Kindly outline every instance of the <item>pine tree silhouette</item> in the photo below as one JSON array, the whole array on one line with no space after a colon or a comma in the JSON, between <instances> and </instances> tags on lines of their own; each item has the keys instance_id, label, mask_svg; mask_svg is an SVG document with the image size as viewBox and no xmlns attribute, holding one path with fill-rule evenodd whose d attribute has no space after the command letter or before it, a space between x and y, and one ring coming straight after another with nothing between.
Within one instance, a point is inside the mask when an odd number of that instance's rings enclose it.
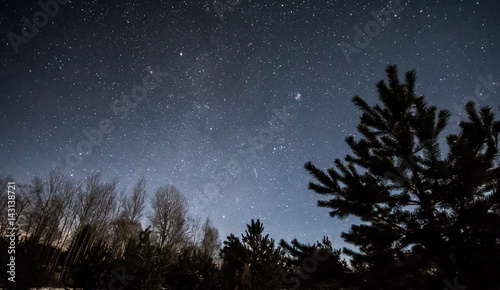
<instances>
[{"instance_id":1,"label":"pine tree silhouette","mask_svg":"<svg viewBox=\"0 0 500 290\"><path fill-rule=\"evenodd\" d=\"M130 239L125 249L124 255L117 263L117 270L124 269L127 274L131 277L130 281L126 281L126 285L119 285L125 289L162 289L162 283L164 282L165 274L169 265L169 260L172 254L163 249L163 250L152 242L150 226L140 233L139 240Z\"/></svg>"},{"instance_id":2,"label":"pine tree silhouette","mask_svg":"<svg viewBox=\"0 0 500 290\"><path fill-rule=\"evenodd\" d=\"M283 240L280 241L280 245L289 255L290 270L281 277L286 286L295 289L323 289L332 288L337 289L341 287L345 289L348 285L348 274L349 268L346 262L340 258L341 250L333 249L332 244L328 237L324 237L322 241L311 245L302 244L296 239L292 240L290 244Z\"/></svg>"},{"instance_id":3,"label":"pine tree silhouette","mask_svg":"<svg viewBox=\"0 0 500 290\"><path fill-rule=\"evenodd\" d=\"M221 275L223 279L223 283L224 289L241 289L242 279L241 279L245 265L248 260L248 253L238 237L234 236L234 234L230 234L227 238L227 240L223 242L224 246L220 253L222 260L221 271Z\"/></svg>"},{"instance_id":4,"label":"pine tree silhouette","mask_svg":"<svg viewBox=\"0 0 500 290\"><path fill-rule=\"evenodd\" d=\"M199 250L193 251L185 248L178 256L177 259L166 274L165 285L166 283L168 289L197 289L212 290L221 289L220 272L210 255Z\"/></svg>"},{"instance_id":5,"label":"pine tree silhouette","mask_svg":"<svg viewBox=\"0 0 500 290\"><path fill-rule=\"evenodd\" d=\"M252 218L251 224L247 225L247 229L241 240L232 234L224 242L224 247L221 251L222 263L222 276L225 282L225 289L279 289L281 286L281 276L284 271L285 261L284 251L279 247L274 246L275 241L267 235L263 235L264 228L259 219L255 222Z\"/></svg>"},{"instance_id":6,"label":"pine tree silhouette","mask_svg":"<svg viewBox=\"0 0 500 290\"><path fill-rule=\"evenodd\" d=\"M460 123L461 133L447 136L448 152L444 158L438 141L447 123L449 112L445 110L437 111L436 107L427 105L423 96L417 97L415 93L415 72L406 72L404 84L399 82L396 66L386 68L388 84L383 81L376 83L381 104L371 106L358 96L353 97L353 103L363 112L357 128L362 137L358 140L351 136L345 139L354 154L335 160L335 167L322 172L308 161L304 167L317 181L309 183L309 188L322 195L331 196L331 200L319 200L318 206L331 209L330 216L344 218L351 215L359 217L364 224L352 226L350 231L342 234L344 240L358 247L360 252L344 248L344 253L352 257L352 266L358 275L361 289L443 289L443 280L453 281L457 277L461 285L466 285L472 289L497 289L500 281L496 273L500 273L500 231L498 145L500 125L488 107L482 108L478 114L473 103L468 103L466 109L469 120Z\"/></svg>"},{"instance_id":7,"label":"pine tree silhouette","mask_svg":"<svg viewBox=\"0 0 500 290\"><path fill-rule=\"evenodd\" d=\"M108 283L111 277L110 272L112 265L112 255L111 251L103 240L101 240L94 244L87 255L78 257L79 258L73 266L72 277L74 284L85 289L102 289L108 287Z\"/></svg>"}]
</instances>

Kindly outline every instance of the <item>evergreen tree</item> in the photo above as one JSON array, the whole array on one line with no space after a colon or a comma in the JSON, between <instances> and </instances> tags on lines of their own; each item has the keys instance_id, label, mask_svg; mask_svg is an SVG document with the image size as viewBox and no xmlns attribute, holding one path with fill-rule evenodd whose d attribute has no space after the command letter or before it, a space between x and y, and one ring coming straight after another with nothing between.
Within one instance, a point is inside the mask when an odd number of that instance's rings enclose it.
<instances>
[{"instance_id":1,"label":"evergreen tree","mask_svg":"<svg viewBox=\"0 0 500 290\"><path fill-rule=\"evenodd\" d=\"M264 228L262 223L258 219L256 223L252 218L250 225L247 225L247 229L244 236L242 236L242 240L249 252L249 259L250 281L251 289L278 289L281 285L281 275L283 272L285 263L284 252L280 247L275 247L274 243L275 243L274 239L269 238L269 234L263 235Z\"/></svg>"},{"instance_id":2,"label":"evergreen tree","mask_svg":"<svg viewBox=\"0 0 500 290\"><path fill-rule=\"evenodd\" d=\"M222 276L226 280L225 289L279 289L281 286L281 278L285 265L285 259L284 252L281 248L274 245L274 239L269 238L269 235L263 235L264 228L261 222L252 220L241 240L231 234L224 243L224 247L221 251L222 263Z\"/></svg>"},{"instance_id":3,"label":"evergreen tree","mask_svg":"<svg viewBox=\"0 0 500 290\"><path fill-rule=\"evenodd\" d=\"M282 239L279 245L288 253L290 270L284 273L282 277L284 284L292 289L336 289L348 286L347 275L349 268L345 261L340 258L341 250L337 250L333 249L331 242L328 237L324 237L323 240L312 245L306 245L299 242L296 238L289 244Z\"/></svg>"},{"instance_id":4,"label":"evergreen tree","mask_svg":"<svg viewBox=\"0 0 500 290\"><path fill-rule=\"evenodd\" d=\"M242 289L242 278L244 267L248 260L248 253L246 249L238 237L234 236L234 234L230 234L227 238L227 240L223 242L224 246L220 253L222 260L221 270L221 274L223 279L223 283L224 289Z\"/></svg>"},{"instance_id":5,"label":"evergreen tree","mask_svg":"<svg viewBox=\"0 0 500 290\"><path fill-rule=\"evenodd\" d=\"M139 234L139 240L130 239L125 249L124 255L118 262L116 267L118 270L123 269L131 277L130 281L126 281L128 285L123 285L123 289L142 289L146 290L153 289L161 289L161 286L164 281L165 273L168 270L170 253L152 243L151 231L149 227Z\"/></svg>"},{"instance_id":6,"label":"evergreen tree","mask_svg":"<svg viewBox=\"0 0 500 290\"><path fill-rule=\"evenodd\" d=\"M80 256L76 263L73 265L72 272L72 278L75 286L87 289L102 289L108 287L108 283L111 277L110 272L112 265L112 253L104 241L100 240L94 245L93 245L88 254L84 256Z\"/></svg>"},{"instance_id":7,"label":"evergreen tree","mask_svg":"<svg viewBox=\"0 0 500 290\"><path fill-rule=\"evenodd\" d=\"M95 228L88 224L83 226L81 230L77 231L72 240L67 253L66 256L65 262L69 264L68 271L64 272L65 277L63 277L64 282L68 284L72 283L70 278L72 276L73 266L77 265L77 261L82 259L86 255L87 251L91 248L91 236L95 235Z\"/></svg>"},{"instance_id":8,"label":"evergreen tree","mask_svg":"<svg viewBox=\"0 0 500 290\"><path fill-rule=\"evenodd\" d=\"M165 283L168 289L177 289L181 290L186 289L199 289L210 290L221 289L220 272L212 257L208 254L202 251L197 250L193 251L185 248L178 256L176 261L169 270L166 276Z\"/></svg>"},{"instance_id":9,"label":"evergreen tree","mask_svg":"<svg viewBox=\"0 0 500 290\"><path fill-rule=\"evenodd\" d=\"M460 123L460 133L447 136L448 152L441 152L439 140L450 116L447 110L437 111L436 107L427 105L423 96L417 97L415 93L415 72L406 72L405 83L400 83L395 65L387 69L388 85L383 80L376 84L382 105L371 106L358 96L353 97L353 102L362 112L361 121L357 128L362 137L356 141L353 136L345 138L352 151L354 155L347 155L344 160L336 159L334 168L323 171L308 162L305 167L317 181L309 183L309 188L322 195L333 197L329 200L320 200L317 206L330 208L332 217L344 218L351 215L359 217L364 224L353 225L348 233L341 233L344 240L357 246L360 252L344 248L345 254L352 256L352 265L358 274L361 288L369 289L444 289L447 283L465 285L472 289L496 289L500 283L500 279L496 273L500 273L500 231L498 145L499 125L489 107L481 108L478 114L473 103L467 103L466 108L469 120Z\"/></svg>"}]
</instances>

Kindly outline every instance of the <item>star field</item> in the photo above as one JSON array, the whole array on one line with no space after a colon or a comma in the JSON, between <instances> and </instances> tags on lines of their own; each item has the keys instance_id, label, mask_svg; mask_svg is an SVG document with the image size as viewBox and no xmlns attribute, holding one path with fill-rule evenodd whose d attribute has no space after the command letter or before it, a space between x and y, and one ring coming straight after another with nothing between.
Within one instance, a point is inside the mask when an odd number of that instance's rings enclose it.
<instances>
[{"instance_id":1,"label":"star field","mask_svg":"<svg viewBox=\"0 0 500 290\"><path fill-rule=\"evenodd\" d=\"M313 242L328 234L337 248L344 246L339 233L348 230L353 219L340 220L329 218L327 210L315 206L319 196L306 189L311 179L302 166L309 160L321 169L333 166L333 160L349 153L344 137L355 134L360 115L350 101L355 94L374 104L377 99L375 83L385 78L384 69L391 64L397 64L401 74L414 68L417 74L417 94L426 96L427 102L452 112L447 133L454 132L464 115L464 104L471 99L482 106L492 105L497 116L500 102L500 68L499 63L500 3L496 1L436 1L432 3L413 1L228 1L226 6L208 1L61 1L38 32L30 38L23 36L23 17L33 22L33 15L44 9L34 1L11 1L4 4L1 15L3 41L0 83L0 174L13 176L18 183L27 183L35 176L45 177L54 166L61 165L78 180L95 171L101 172L104 179L118 181L119 189L128 189L142 176L146 177L149 195L162 185L173 184L186 196L193 214L211 218L223 241L230 233L240 234L250 220L260 218L272 238ZM373 15L383 10L389 11L382 26ZM9 33L24 37L26 42L12 43ZM357 31L371 36L366 39L360 38Z\"/></svg>"}]
</instances>

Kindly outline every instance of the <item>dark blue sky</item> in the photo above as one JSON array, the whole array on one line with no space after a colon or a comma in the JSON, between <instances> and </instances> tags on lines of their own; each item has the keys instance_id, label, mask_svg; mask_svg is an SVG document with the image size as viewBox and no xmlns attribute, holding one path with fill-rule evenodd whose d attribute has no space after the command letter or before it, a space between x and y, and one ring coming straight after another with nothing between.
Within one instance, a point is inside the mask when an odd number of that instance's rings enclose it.
<instances>
[{"instance_id":1,"label":"dark blue sky","mask_svg":"<svg viewBox=\"0 0 500 290\"><path fill-rule=\"evenodd\" d=\"M0 81L0 174L13 176L18 183L28 182L35 176L45 177L55 164L63 164L74 177L80 179L94 171L100 171L106 180L118 180L120 189L129 188L141 175L147 178L149 195L161 185L173 184L187 197L193 214L211 218L220 231L222 241L230 233L241 234L251 219L260 218L271 237L313 242L328 234L337 248L345 245L340 238L340 232L348 230L354 219L340 220L329 218L328 210L316 207L319 196L306 189L310 178L302 166L309 160L321 168L332 167L334 159L349 153L344 138L355 133L360 115L350 101L355 94L374 104L377 99L375 83L385 78L385 67L396 63L401 74L414 68L417 74L417 94L426 96L428 102L451 111L452 117L448 132L454 132L463 114L463 106L468 100L497 108L500 103L500 2L496 1L333 1L232 1L233 9L225 11L222 4L216 9L212 1L62 1L43 10L35 1L11 1L3 5L1 16L2 37ZM31 25L35 14L39 28Z\"/></svg>"}]
</instances>

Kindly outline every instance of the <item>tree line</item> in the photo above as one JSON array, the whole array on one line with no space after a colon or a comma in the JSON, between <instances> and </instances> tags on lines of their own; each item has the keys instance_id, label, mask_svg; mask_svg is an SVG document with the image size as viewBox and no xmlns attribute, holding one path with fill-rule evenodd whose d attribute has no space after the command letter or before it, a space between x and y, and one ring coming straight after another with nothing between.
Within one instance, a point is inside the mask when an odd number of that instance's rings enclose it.
<instances>
[{"instance_id":1,"label":"tree line","mask_svg":"<svg viewBox=\"0 0 500 290\"><path fill-rule=\"evenodd\" d=\"M51 285L84 287L90 289L119 289L127 284L131 290L137 285L151 289L154 279L161 281L160 277L154 278L155 271L159 276L166 275L153 267L170 267L182 257L202 256L213 264L218 258L218 251L220 244L218 231L208 218L203 222L200 217L192 217L188 215L188 206L186 198L172 185L161 187L156 190L150 201L151 210L146 212L147 198L145 178L139 179L130 192L119 192L115 182L104 182L98 173L92 173L82 181L77 181L61 169L54 169L46 179L36 178L29 184L17 186L16 199L16 222L17 227L16 264L16 284L2 280L4 287L23 289L30 287ZM0 215L2 235L0 256L5 266L8 260L7 215ZM7 212L7 183L12 178L0 177L0 184L2 188L0 205L3 212ZM150 225L146 230L142 228L141 221L144 217ZM130 281L118 279L123 277L136 277ZM139 275L138 269L145 272Z\"/></svg>"},{"instance_id":2,"label":"tree line","mask_svg":"<svg viewBox=\"0 0 500 290\"><path fill-rule=\"evenodd\" d=\"M276 289L287 286L296 289L301 285L314 285L319 282L313 276L322 276L321 283L332 280L328 272L330 268L341 274L348 269L345 261L340 262L340 251L333 249L330 241L326 238L316 246L304 245L294 240L291 246L282 239L279 245L264 232L264 227L260 220L251 220L241 238L231 234L221 246L218 231L208 218L203 222L188 215L187 199L172 185L158 188L150 200L151 211L146 210L147 202L146 183L144 178L139 179L129 192L118 192L115 181L110 183L103 181L98 173L92 173L82 182L76 180L60 169L54 169L46 179L36 178L28 185L18 185L17 192L16 283L3 279L1 286L11 289L23 289L46 286L60 286L90 289ZM6 217L2 216L0 220L2 233L0 258L2 263L7 264L7 249L9 242L6 232L8 227ZM301 263L310 256L319 258L310 265ZM0 177L0 186L6 186L11 177ZM143 228L140 221L144 216L149 226ZM322 269L316 271L319 261ZM2 209L6 209L6 203L2 203ZM5 197L6 193L2 192L0 197Z\"/></svg>"},{"instance_id":3,"label":"tree line","mask_svg":"<svg viewBox=\"0 0 500 290\"><path fill-rule=\"evenodd\" d=\"M251 221L241 235L229 234L221 245L217 230L208 219L193 218L187 214L187 201L174 186L159 187L150 200L151 210L146 211L147 199L145 179L139 179L130 192L117 192L116 183L103 182L98 174L91 174L82 182L69 178L63 170L56 169L44 180L36 177L31 184L19 186L16 208L19 228L17 239L17 289L53 284L96 289L464 289L498 289L500 282L500 196L499 140L500 126L490 107L477 108L471 101L465 105L466 117L459 125L459 132L445 134L451 112L427 104L425 97L415 94L416 75L414 71L406 72L404 82L399 81L396 65L386 68L388 82L377 82L379 104L371 105L357 95L352 102L362 113L357 129L360 134L359 140L350 135L345 140L353 153L334 160L334 167L323 170L308 162L304 166L314 180L309 183L309 188L323 197L318 203L318 207L331 209L330 216L342 219L357 216L363 223L352 225L349 231L341 233L341 237L355 248L334 249L328 237L313 244L304 244L295 239L289 242L270 238L259 219ZM0 205L4 213L7 206L6 190L9 179L1 177ZM7 264L7 238L3 235L1 239L1 263ZM7 226L6 216L0 216L0 224L3 234ZM147 219L148 227L143 228L140 222ZM348 262L341 258L341 253L349 257Z\"/></svg>"}]
</instances>

